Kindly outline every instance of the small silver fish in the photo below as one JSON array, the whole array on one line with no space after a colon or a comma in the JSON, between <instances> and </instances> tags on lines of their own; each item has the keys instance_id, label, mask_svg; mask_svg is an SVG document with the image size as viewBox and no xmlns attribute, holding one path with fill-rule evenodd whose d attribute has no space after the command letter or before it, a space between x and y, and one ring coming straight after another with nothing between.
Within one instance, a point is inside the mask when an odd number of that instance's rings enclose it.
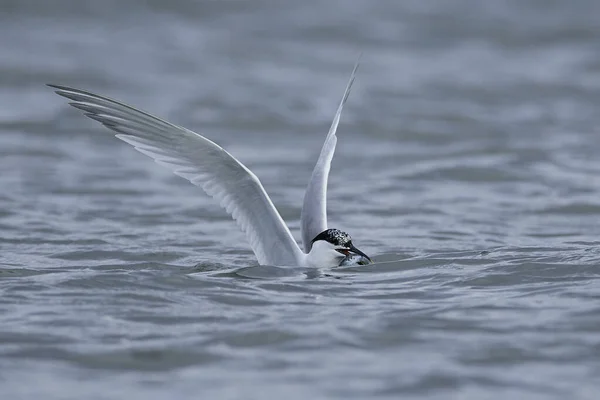
<instances>
[{"instance_id":1,"label":"small silver fish","mask_svg":"<svg viewBox=\"0 0 600 400\"><path fill-rule=\"evenodd\" d=\"M340 263L339 266L347 266L366 265L371 264L371 261L367 258L361 255L351 253L345 257Z\"/></svg>"}]
</instances>

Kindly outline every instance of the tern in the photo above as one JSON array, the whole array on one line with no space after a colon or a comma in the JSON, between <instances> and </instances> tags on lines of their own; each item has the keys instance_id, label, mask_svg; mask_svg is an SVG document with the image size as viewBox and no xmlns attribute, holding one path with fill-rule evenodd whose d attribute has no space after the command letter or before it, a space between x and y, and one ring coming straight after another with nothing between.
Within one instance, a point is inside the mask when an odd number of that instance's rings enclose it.
<instances>
[{"instance_id":1,"label":"tern","mask_svg":"<svg viewBox=\"0 0 600 400\"><path fill-rule=\"evenodd\" d=\"M326 203L326 193L329 172L337 141L336 131L340 121L342 110L348 98L359 64L358 60L354 67L313 171L304 197L301 215L301 232L304 252L300 248L256 175L223 148L205 137L192 131L115 100L86 91L65 86L49 84L57 94L70 100L70 105L84 112L86 116L117 132L115 136L183 178L200 187L218 202L236 222L244 233L260 265L276 266L323 267L370 263L371 259L353 245L350 235L337 229L328 229Z\"/></svg>"}]
</instances>

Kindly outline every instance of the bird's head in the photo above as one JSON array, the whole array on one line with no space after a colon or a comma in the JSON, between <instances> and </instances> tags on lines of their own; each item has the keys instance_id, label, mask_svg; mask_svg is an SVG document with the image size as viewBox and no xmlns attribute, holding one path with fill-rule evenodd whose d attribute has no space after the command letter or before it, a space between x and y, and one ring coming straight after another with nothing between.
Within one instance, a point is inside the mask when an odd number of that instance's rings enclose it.
<instances>
[{"instance_id":1,"label":"bird's head","mask_svg":"<svg viewBox=\"0 0 600 400\"><path fill-rule=\"evenodd\" d=\"M347 265L357 264L362 265L372 263L371 259L365 254L353 245L351 237L346 233L337 229L327 229L316 236L312 241L312 247L308 255L310 263L315 266L320 267L332 266Z\"/></svg>"}]
</instances>

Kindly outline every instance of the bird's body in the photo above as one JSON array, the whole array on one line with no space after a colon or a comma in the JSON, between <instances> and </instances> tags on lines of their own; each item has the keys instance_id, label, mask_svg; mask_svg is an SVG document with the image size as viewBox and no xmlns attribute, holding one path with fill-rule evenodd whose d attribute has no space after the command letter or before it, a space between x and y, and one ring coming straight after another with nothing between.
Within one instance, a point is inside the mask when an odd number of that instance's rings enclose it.
<instances>
[{"instance_id":1,"label":"bird's body","mask_svg":"<svg viewBox=\"0 0 600 400\"><path fill-rule=\"evenodd\" d=\"M346 88L307 188L302 209L301 224L304 252L298 245L255 174L225 150L210 140L196 133L114 100L85 91L64 86L48 85L56 89L56 93L69 99L72 106L83 111L85 115L100 122L117 133L116 137L134 146L136 150L154 159L157 163L165 166L178 175L201 187L206 193L215 198L240 226L261 265L324 267L335 266L355 258L359 264L370 262L370 258L354 247L348 235L340 231L327 228L326 203L326 192L328 176L337 140L336 132L343 106L347 100L358 66L357 62Z\"/></svg>"}]
</instances>

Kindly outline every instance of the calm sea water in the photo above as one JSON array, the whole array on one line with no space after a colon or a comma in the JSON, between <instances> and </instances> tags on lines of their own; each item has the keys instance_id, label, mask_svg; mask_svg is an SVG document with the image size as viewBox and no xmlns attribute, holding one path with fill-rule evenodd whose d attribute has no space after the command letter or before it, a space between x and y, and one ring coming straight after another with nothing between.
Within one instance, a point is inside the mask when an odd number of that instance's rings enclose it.
<instances>
[{"instance_id":1,"label":"calm sea water","mask_svg":"<svg viewBox=\"0 0 600 400\"><path fill-rule=\"evenodd\" d=\"M378 398L477 399L597 399L600 394L600 53L600 3L593 1L351 1L170 1L30 1L0 4L0 398L5 399L374 399ZM329 225L351 232L357 246L376 259L376 265L318 271L258 266L243 236L224 211L197 188L161 168L70 107L43 84L56 83L79 87L121 99L208 136L229 150L256 173L298 239L301 197L354 61L360 52L365 53L357 81L343 116L329 186Z\"/></svg>"}]
</instances>

